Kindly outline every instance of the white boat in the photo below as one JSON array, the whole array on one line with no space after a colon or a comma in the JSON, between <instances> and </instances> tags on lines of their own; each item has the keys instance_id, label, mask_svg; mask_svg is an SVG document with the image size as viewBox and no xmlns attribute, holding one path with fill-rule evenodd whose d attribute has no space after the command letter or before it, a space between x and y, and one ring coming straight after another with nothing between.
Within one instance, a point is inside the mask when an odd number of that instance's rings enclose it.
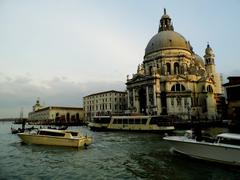
<instances>
[{"instance_id":1,"label":"white boat","mask_svg":"<svg viewBox=\"0 0 240 180\"><path fill-rule=\"evenodd\" d=\"M240 166L240 134L228 133L224 133L217 135L215 140L212 142L205 140L197 141L192 135L192 131L187 131L187 133L183 136L169 136L162 138L165 140L169 142L172 147L171 149L174 151L196 158L206 160L213 161L226 164L236 165Z\"/></svg>"},{"instance_id":2,"label":"white boat","mask_svg":"<svg viewBox=\"0 0 240 180\"><path fill-rule=\"evenodd\" d=\"M96 116L94 117L92 122L89 122L88 126L93 130L118 130L139 131L155 131L153 132L162 131L172 131L175 129L172 122L173 121L166 116L138 116L134 115L136 116Z\"/></svg>"},{"instance_id":3,"label":"white boat","mask_svg":"<svg viewBox=\"0 0 240 180\"><path fill-rule=\"evenodd\" d=\"M18 135L22 140L24 143L29 144L49 145L58 146L78 147L85 147L91 144L93 140L94 139L90 136L85 136L80 134L79 132L67 130L45 129L40 129L36 131L35 131L20 133L18 133Z\"/></svg>"}]
</instances>

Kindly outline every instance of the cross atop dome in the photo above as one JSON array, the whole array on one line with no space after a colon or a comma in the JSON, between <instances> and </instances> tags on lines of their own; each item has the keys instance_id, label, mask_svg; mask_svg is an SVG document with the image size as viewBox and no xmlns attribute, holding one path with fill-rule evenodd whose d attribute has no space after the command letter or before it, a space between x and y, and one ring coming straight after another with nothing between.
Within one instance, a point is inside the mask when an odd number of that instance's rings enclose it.
<instances>
[{"instance_id":1,"label":"cross atop dome","mask_svg":"<svg viewBox=\"0 0 240 180\"><path fill-rule=\"evenodd\" d=\"M167 16L166 10L164 7L164 13L162 17L161 18L158 32L163 31L174 31L174 28L172 23L171 22L171 18L170 18L168 14Z\"/></svg>"}]
</instances>

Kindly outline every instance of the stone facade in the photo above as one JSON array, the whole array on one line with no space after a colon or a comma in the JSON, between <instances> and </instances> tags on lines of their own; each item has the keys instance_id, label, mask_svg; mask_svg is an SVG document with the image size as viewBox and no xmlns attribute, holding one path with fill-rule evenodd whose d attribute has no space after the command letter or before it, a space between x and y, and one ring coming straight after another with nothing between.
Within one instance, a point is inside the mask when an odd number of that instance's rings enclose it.
<instances>
[{"instance_id":1,"label":"stone facade","mask_svg":"<svg viewBox=\"0 0 240 180\"><path fill-rule=\"evenodd\" d=\"M109 91L101 92L89 95L84 97L83 100L85 114L85 118L87 121L91 121L94 116L102 115L123 114L124 112L127 108L127 96L126 92L116 91L113 90Z\"/></svg>"},{"instance_id":2,"label":"stone facade","mask_svg":"<svg viewBox=\"0 0 240 180\"><path fill-rule=\"evenodd\" d=\"M138 66L137 73L131 77L127 76L128 109L133 113L152 114L163 114L176 115L181 118L186 120L191 118L204 119L215 119L219 117L217 106L217 99L223 94L221 83L222 85L220 74L216 72L215 57L213 50L208 43L207 47L205 51L204 60L194 52L192 47L189 42L181 35L175 31L170 17L166 14L166 10L164 10L164 14L161 19L158 33L152 37L146 48L143 63Z\"/></svg>"},{"instance_id":3,"label":"stone facade","mask_svg":"<svg viewBox=\"0 0 240 180\"><path fill-rule=\"evenodd\" d=\"M38 99L36 103L33 107L33 111L29 113L28 117L28 121L34 122L35 121L44 121L52 123L74 123L76 124L84 121L84 113L83 108L79 107L72 107L52 106L46 106L48 107L41 106L39 101Z\"/></svg>"}]
</instances>

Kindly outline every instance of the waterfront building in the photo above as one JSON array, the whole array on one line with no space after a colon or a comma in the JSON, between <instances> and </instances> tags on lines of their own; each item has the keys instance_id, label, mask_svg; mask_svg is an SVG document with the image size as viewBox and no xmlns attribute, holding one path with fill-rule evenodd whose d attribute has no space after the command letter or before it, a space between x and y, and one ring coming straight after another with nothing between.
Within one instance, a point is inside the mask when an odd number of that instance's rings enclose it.
<instances>
[{"instance_id":1,"label":"waterfront building","mask_svg":"<svg viewBox=\"0 0 240 180\"><path fill-rule=\"evenodd\" d=\"M85 118L87 121L91 121L92 120L94 116L98 116L118 114L123 114L127 108L127 96L126 92L111 90L110 91L100 92L88 95L84 97L83 98L83 105L85 113Z\"/></svg>"},{"instance_id":2,"label":"waterfront building","mask_svg":"<svg viewBox=\"0 0 240 180\"><path fill-rule=\"evenodd\" d=\"M215 55L213 50L208 43L203 58L194 52L190 42L185 39L182 35L174 31L174 27L169 16L164 8L164 13L160 20L160 23L158 33L151 38L146 47L142 64L138 65L137 72L131 78L127 76L128 109L132 112L146 114L161 114L176 115L180 118L186 120L191 118L204 119L217 119L222 111L217 108L222 106L218 105L223 93L220 73L217 72L216 67Z\"/></svg>"},{"instance_id":3,"label":"waterfront building","mask_svg":"<svg viewBox=\"0 0 240 180\"><path fill-rule=\"evenodd\" d=\"M227 107L228 113L227 111L228 117L228 118L232 120L234 124L240 124L240 92L240 76L232 76L228 77L229 82L224 84L225 90L227 97L227 103L228 109Z\"/></svg>"},{"instance_id":4,"label":"waterfront building","mask_svg":"<svg viewBox=\"0 0 240 180\"><path fill-rule=\"evenodd\" d=\"M56 106L46 106L46 107L41 105L39 100L37 100L35 105L33 107L33 111L28 114L28 121L32 122L36 122L42 124L49 123L53 123L72 124L78 124L83 123L84 119L84 112L82 107L76 107Z\"/></svg>"}]
</instances>

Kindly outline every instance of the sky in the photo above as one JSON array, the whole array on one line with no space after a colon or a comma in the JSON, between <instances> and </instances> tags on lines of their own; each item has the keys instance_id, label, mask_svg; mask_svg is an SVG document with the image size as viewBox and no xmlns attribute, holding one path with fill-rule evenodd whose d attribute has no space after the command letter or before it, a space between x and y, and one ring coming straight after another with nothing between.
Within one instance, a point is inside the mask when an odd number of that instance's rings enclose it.
<instances>
[{"instance_id":1,"label":"sky","mask_svg":"<svg viewBox=\"0 0 240 180\"><path fill-rule=\"evenodd\" d=\"M175 31L183 35L192 44L194 52L203 57L208 41L214 52L216 57L215 61L218 72L222 74L225 83L228 76L240 75L240 59L238 55L240 51L240 25L239 21L240 17L240 1L236 0L203 0L199 1L193 0L117 0L40 0L0 0L0 118L9 117L19 117L22 108L25 118L31 110L38 97L41 103L47 106L53 105L64 106L82 106L84 96L89 94L112 89L122 91L126 89L125 84L127 75L131 75L136 72L138 64L142 63L146 46L150 39L157 33L160 19L163 14L163 9L166 8L168 14L172 19Z\"/></svg>"}]
</instances>

